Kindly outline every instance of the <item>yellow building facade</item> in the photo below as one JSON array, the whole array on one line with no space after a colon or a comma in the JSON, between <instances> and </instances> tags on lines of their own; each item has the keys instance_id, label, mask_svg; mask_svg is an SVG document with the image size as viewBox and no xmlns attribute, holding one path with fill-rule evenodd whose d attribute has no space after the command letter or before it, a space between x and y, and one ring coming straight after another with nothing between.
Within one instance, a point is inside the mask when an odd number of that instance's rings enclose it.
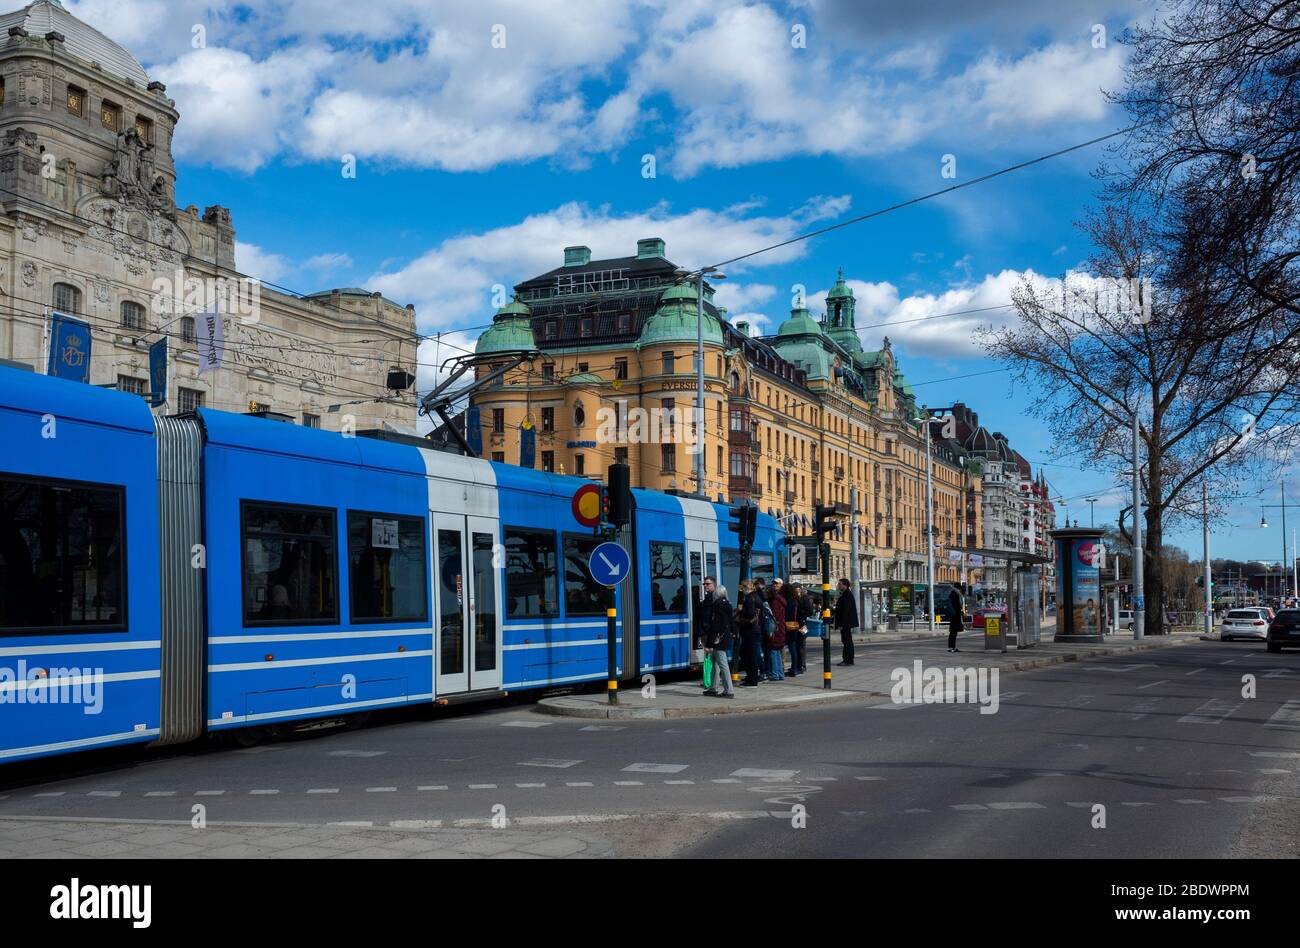
<instances>
[{"instance_id":1,"label":"yellow building facade","mask_svg":"<svg viewBox=\"0 0 1300 948\"><path fill-rule=\"evenodd\" d=\"M477 344L480 378L519 352L534 352L532 359L475 394L468 417L481 425L484 457L519 464L525 439L534 442L534 467L601 480L616 460L630 464L633 487L700 495L726 502L750 501L778 518L791 536L810 535L814 504L839 504L842 527L831 543L833 576L850 576L852 505L855 499L860 579L924 582L926 505L924 417L886 339L876 352L863 349L853 322L853 295L841 275L827 296L827 313L819 322L800 304L772 337L753 337L744 321L733 324L713 302L713 288L706 279L702 292L665 258L662 240L640 240L636 257L592 261L586 247L566 248L565 266L522 283ZM954 549L982 546L980 466L941 434L941 423L932 426L936 582L961 581L964 573ZM700 438L695 421L697 332L703 308L704 422ZM697 456L702 453L702 477L696 474Z\"/></svg>"}]
</instances>

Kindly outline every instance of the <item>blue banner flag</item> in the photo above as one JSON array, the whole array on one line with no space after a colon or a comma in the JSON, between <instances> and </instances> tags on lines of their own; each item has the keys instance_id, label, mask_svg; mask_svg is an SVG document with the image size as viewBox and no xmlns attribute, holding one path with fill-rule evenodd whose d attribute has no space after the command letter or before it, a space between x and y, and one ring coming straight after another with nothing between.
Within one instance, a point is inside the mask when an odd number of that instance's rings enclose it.
<instances>
[{"instance_id":1,"label":"blue banner flag","mask_svg":"<svg viewBox=\"0 0 1300 948\"><path fill-rule=\"evenodd\" d=\"M51 335L48 369L48 375L89 384L92 337L89 324L58 312L52 314Z\"/></svg>"},{"instance_id":2,"label":"blue banner flag","mask_svg":"<svg viewBox=\"0 0 1300 948\"><path fill-rule=\"evenodd\" d=\"M168 341L165 337L150 345L149 352L151 405L156 408L166 402L168 379Z\"/></svg>"},{"instance_id":3,"label":"blue banner flag","mask_svg":"<svg viewBox=\"0 0 1300 948\"><path fill-rule=\"evenodd\" d=\"M483 452L481 412L479 406L473 405L468 408L465 417L465 436L471 450L476 457L481 457Z\"/></svg>"},{"instance_id":4,"label":"blue banner flag","mask_svg":"<svg viewBox=\"0 0 1300 948\"><path fill-rule=\"evenodd\" d=\"M535 464L536 429L529 422L524 422L521 427L520 450L520 467L532 469Z\"/></svg>"}]
</instances>

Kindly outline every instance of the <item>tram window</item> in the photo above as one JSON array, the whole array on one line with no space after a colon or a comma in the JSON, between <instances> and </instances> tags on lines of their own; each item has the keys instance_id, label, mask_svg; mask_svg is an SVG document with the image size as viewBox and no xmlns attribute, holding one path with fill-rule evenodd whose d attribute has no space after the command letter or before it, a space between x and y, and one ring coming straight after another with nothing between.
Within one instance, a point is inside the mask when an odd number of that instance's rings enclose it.
<instances>
[{"instance_id":1,"label":"tram window","mask_svg":"<svg viewBox=\"0 0 1300 948\"><path fill-rule=\"evenodd\" d=\"M566 533L563 537L564 553L565 610L569 617L605 615L605 587L595 582L589 571L589 563L592 553L601 541L598 537L580 536Z\"/></svg>"},{"instance_id":2,"label":"tram window","mask_svg":"<svg viewBox=\"0 0 1300 948\"><path fill-rule=\"evenodd\" d=\"M650 556L651 610L656 614L684 614L686 605L685 577L683 548L681 544L651 541L649 545Z\"/></svg>"},{"instance_id":3,"label":"tram window","mask_svg":"<svg viewBox=\"0 0 1300 948\"><path fill-rule=\"evenodd\" d=\"M775 575L773 554L767 553L753 552L751 556L751 571L754 578L762 577L766 583L770 584Z\"/></svg>"},{"instance_id":4,"label":"tram window","mask_svg":"<svg viewBox=\"0 0 1300 948\"><path fill-rule=\"evenodd\" d=\"M243 613L245 626L329 623L338 621L337 586L336 511L331 508L300 507L244 501L241 507L243 551Z\"/></svg>"},{"instance_id":5,"label":"tram window","mask_svg":"<svg viewBox=\"0 0 1300 948\"><path fill-rule=\"evenodd\" d=\"M124 490L118 487L0 475L0 633L97 629L110 630L126 628Z\"/></svg>"},{"instance_id":6,"label":"tram window","mask_svg":"<svg viewBox=\"0 0 1300 948\"><path fill-rule=\"evenodd\" d=\"M735 604L739 599L740 554L738 550L723 549L721 553L722 563L722 571L721 582L728 591L729 596Z\"/></svg>"},{"instance_id":7,"label":"tram window","mask_svg":"<svg viewBox=\"0 0 1300 948\"><path fill-rule=\"evenodd\" d=\"M427 583L424 522L423 518L353 511L348 511L348 526L350 611L352 622L389 621L427 621Z\"/></svg>"},{"instance_id":8,"label":"tram window","mask_svg":"<svg viewBox=\"0 0 1300 948\"><path fill-rule=\"evenodd\" d=\"M503 533L506 556L506 584L507 616L512 617L540 617L557 616L559 612L557 589L557 554L555 534L551 531L505 527Z\"/></svg>"}]
</instances>

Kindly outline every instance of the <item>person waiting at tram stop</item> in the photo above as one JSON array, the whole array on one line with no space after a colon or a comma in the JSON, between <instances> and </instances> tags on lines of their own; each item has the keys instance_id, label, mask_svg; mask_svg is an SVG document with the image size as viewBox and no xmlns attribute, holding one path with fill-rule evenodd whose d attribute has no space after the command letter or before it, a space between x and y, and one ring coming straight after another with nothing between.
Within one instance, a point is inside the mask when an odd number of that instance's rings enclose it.
<instances>
[{"instance_id":1,"label":"person waiting at tram stop","mask_svg":"<svg viewBox=\"0 0 1300 948\"><path fill-rule=\"evenodd\" d=\"M766 661L765 669L768 678L773 681L784 680L784 664L782 656L786 640L786 597L781 593L780 580L774 580L768 593L766 605L769 612L764 615L764 629L763 644Z\"/></svg>"},{"instance_id":2,"label":"person waiting at tram stop","mask_svg":"<svg viewBox=\"0 0 1300 948\"><path fill-rule=\"evenodd\" d=\"M705 597L705 609L702 623L704 650L712 656L712 683L702 693L707 696L734 699L729 658L735 636L736 617L724 586L718 586L714 577L706 577L704 581Z\"/></svg>"},{"instance_id":3,"label":"person waiting at tram stop","mask_svg":"<svg viewBox=\"0 0 1300 948\"><path fill-rule=\"evenodd\" d=\"M849 580L843 578L838 582L839 594L834 606L833 621L840 632L842 647L842 659L838 664L842 666L854 666L855 651L854 653L853 630L859 626L858 611Z\"/></svg>"}]
</instances>

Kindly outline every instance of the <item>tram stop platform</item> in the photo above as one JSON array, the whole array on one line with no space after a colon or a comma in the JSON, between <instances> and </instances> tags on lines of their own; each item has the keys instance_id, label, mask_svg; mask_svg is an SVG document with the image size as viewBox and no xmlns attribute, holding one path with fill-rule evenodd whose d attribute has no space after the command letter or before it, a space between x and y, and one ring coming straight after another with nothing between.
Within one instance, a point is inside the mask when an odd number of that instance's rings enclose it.
<instances>
[{"instance_id":1,"label":"tram stop platform","mask_svg":"<svg viewBox=\"0 0 1300 948\"><path fill-rule=\"evenodd\" d=\"M807 673L750 687L734 686L735 699L704 696L698 671L659 673L652 688L639 681L621 683L618 705L609 704L603 681L582 691L541 699L533 710L542 714L595 719L665 719L819 707L856 701L879 701L890 696L894 684L893 671L921 661L925 668L998 669L1000 675L1068 662L1168 648L1201 640L1198 631L1138 640L1112 635L1102 644L1063 644L1046 641L1025 650L984 651L982 630L964 632L958 639L959 653L946 652L946 632L889 639L889 633L855 635L855 663L851 666L838 665L843 651L838 640L832 643L832 690L823 689L821 639L808 640Z\"/></svg>"}]
</instances>

